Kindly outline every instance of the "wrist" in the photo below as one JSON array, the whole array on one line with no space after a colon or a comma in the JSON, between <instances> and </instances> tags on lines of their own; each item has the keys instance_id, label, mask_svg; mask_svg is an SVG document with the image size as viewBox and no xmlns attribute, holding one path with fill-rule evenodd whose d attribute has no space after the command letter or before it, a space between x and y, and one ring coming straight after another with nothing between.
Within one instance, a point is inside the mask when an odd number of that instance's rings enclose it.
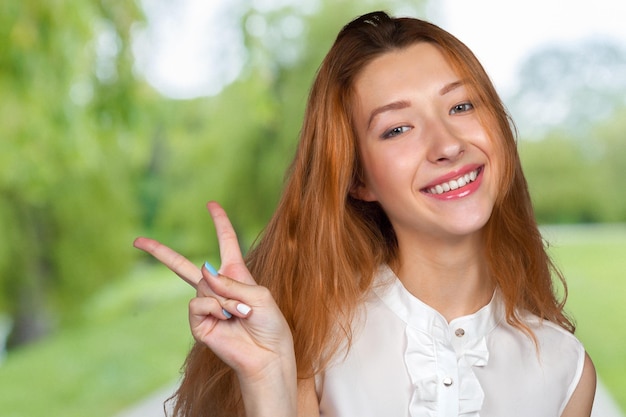
<instances>
[{"instance_id":1,"label":"wrist","mask_svg":"<svg viewBox=\"0 0 626 417\"><path fill-rule=\"evenodd\" d=\"M253 374L237 374L243 397L247 417L294 417L297 412L297 372L293 349L289 353L278 355L261 369Z\"/></svg>"}]
</instances>

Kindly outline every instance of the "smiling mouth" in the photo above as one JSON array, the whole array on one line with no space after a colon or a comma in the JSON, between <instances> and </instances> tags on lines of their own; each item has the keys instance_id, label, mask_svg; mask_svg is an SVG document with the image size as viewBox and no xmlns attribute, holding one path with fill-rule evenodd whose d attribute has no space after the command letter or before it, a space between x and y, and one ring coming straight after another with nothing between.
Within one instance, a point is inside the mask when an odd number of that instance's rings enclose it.
<instances>
[{"instance_id":1,"label":"smiling mouth","mask_svg":"<svg viewBox=\"0 0 626 417\"><path fill-rule=\"evenodd\" d=\"M439 184L428 188L424 190L425 192L438 195L443 194L447 192L456 190L463 187L468 184L474 182L482 170L483 168L482 166L456 179Z\"/></svg>"}]
</instances>

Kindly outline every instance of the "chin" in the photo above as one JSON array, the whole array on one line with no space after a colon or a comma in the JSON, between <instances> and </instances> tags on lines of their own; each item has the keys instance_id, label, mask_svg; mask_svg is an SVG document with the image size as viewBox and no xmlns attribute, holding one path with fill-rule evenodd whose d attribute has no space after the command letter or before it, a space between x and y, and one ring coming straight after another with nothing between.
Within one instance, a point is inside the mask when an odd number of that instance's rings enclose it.
<instances>
[{"instance_id":1,"label":"chin","mask_svg":"<svg viewBox=\"0 0 626 417\"><path fill-rule=\"evenodd\" d=\"M469 218L464 218L455 223L449 223L445 229L450 235L454 235L460 237L473 235L481 232L484 228L488 221L490 217L490 212L488 215L478 216L473 216Z\"/></svg>"}]
</instances>

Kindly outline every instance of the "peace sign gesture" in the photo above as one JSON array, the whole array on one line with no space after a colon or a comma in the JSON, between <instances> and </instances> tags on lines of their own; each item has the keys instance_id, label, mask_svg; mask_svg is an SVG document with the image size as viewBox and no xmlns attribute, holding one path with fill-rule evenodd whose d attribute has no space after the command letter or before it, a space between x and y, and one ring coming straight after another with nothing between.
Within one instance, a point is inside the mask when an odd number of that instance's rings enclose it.
<instances>
[{"instance_id":1,"label":"peace sign gesture","mask_svg":"<svg viewBox=\"0 0 626 417\"><path fill-rule=\"evenodd\" d=\"M142 237L135 239L134 246L152 255L197 290L197 295L189 302L189 320L192 333L196 341L204 343L238 375L248 415L289 415L289 409L295 410L296 388L296 374L292 335L284 317L267 289L256 284L244 262L235 232L224 210L216 202L210 202L207 206L216 228L222 262L219 272L207 263L200 268L170 248L154 240ZM272 398L276 399L276 409Z\"/></svg>"}]
</instances>

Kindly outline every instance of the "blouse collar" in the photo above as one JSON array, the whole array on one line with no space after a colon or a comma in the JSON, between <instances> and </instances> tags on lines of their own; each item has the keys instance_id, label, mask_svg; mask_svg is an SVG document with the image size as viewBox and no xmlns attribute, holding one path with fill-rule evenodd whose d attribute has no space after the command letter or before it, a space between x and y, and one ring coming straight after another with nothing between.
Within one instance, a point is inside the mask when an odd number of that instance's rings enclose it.
<instances>
[{"instance_id":1,"label":"blouse collar","mask_svg":"<svg viewBox=\"0 0 626 417\"><path fill-rule=\"evenodd\" d=\"M380 267L374 289L375 293L391 311L409 326L416 330L429 334L438 340L452 342L456 348L475 341L482 338L491 332L504 317L504 309L497 289L494 293L489 303L476 312L472 314L456 318L448 323L443 315L410 293L403 285L400 280L386 264Z\"/></svg>"}]
</instances>

